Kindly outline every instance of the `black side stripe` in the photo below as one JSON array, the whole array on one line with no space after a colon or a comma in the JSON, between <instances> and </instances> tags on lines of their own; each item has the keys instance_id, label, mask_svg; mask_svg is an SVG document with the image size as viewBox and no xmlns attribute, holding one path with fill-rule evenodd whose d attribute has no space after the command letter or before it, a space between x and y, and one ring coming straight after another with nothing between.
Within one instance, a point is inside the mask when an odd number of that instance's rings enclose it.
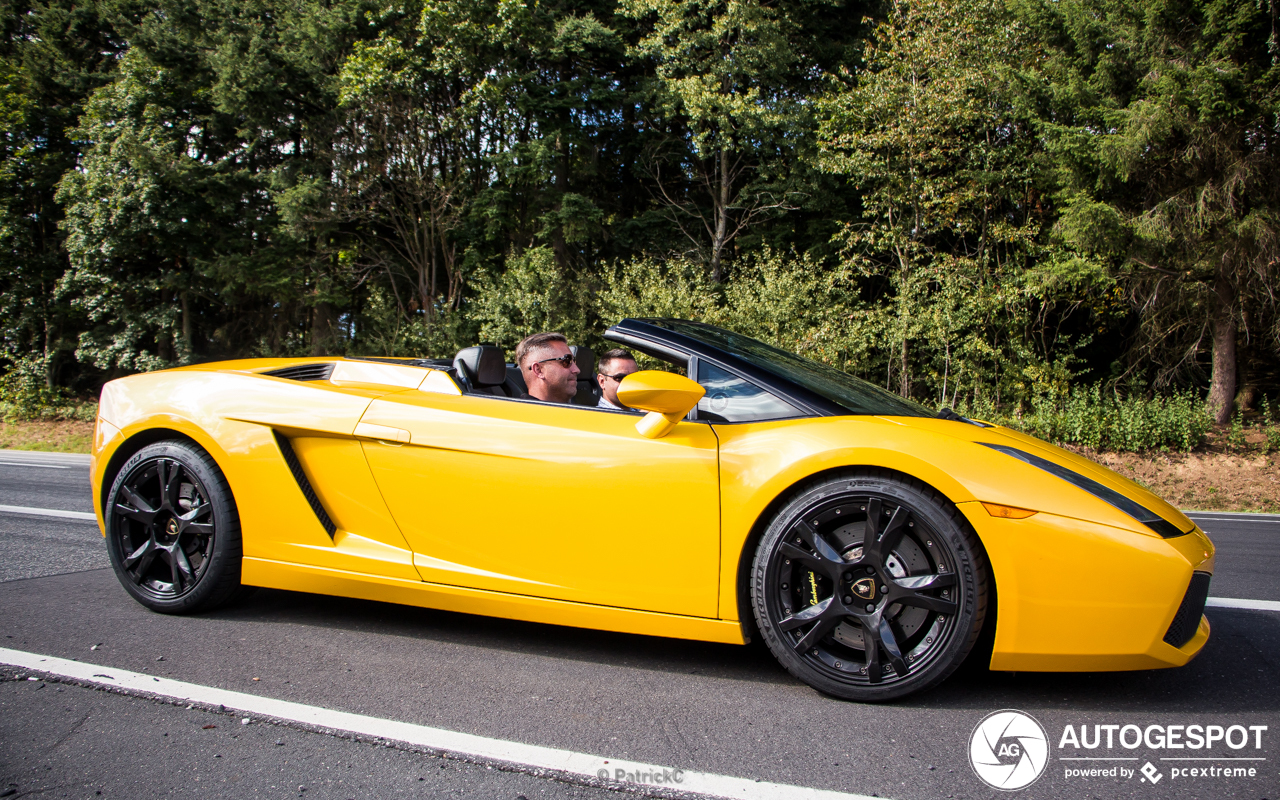
<instances>
[{"instance_id":1,"label":"black side stripe","mask_svg":"<svg viewBox=\"0 0 1280 800\"><path fill-rule=\"evenodd\" d=\"M303 470L289 439L277 431L273 431L276 440L283 456L295 480L318 520L331 538L336 534L336 527L324 508Z\"/></svg>"}]
</instances>

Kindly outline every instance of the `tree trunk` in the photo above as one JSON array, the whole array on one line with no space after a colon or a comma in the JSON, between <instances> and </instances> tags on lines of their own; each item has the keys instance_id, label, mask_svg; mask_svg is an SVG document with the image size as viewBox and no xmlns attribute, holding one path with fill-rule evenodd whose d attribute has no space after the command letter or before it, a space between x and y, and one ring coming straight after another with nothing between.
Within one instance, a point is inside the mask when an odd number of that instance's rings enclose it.
<instances>
[{"instance_id":1,"label":"tree trunk","mask_svg":"<svg viewBox=\"0 0 1280 800\"><path fill-rule=\"evenodd\" d=\"M184 361L189 360L190 356L194 354L193 325L192 315L190 311L188 295L188 291L183 291L180 296L181 304L181 325L183 340L183 351Z\"/></svg>"},{"instance_id":2,"label":"tree trunk","mask_svg":"<svg viewBox=\"0 0 1280 800\"><path fill-rule=\"evenodd\" d=\"M55 368L54 363L56 352L52 346L52 340L53 336L50 323L47 318L44 321L44 353L45 383L47 390L52 391L55 384Z\"/></svg>"},{"instance_id":3,"label":"tree trunk","mask_svg":"<svg viewBox=\"0 0 1280 800\"><path fill-rule=\"evenodd\" d=\"M719 153L719 197L713 199L713 211L715 222L715 231L713 236L711 258L712 281L718 284L723 278L722 255L727 235L727 220L731 189L729 171L729 152L722 148Z\"/></svg>"},{"instance_id":4,"label":"tree trunk","mask_svg":"<svg viewBox=\"0 0 1280 800\"><path fill-rule=\"evenodd\" d=\"M322 301L315 304L312 315L312 356L328 356L332 344L335 314L331 304L327 302Z\"/></svg>"},{"instance_id":5,"label":"tree trunk","mask_svg":"<svg viewBox=\"0 0 1280 800\"><path fill-rule=\"evenodd\" d=\"M165 329L158 332L157 339L157 355L161 360L172 363L175 359L175 352L172 329ZM161 290L161 306L167 309L171 301L171 293L169 289L165 288Z\"/></svg>"},{"instance_id":6,"label":"tree trunk","mask_svg":"<svg viewBox=\"0 0 1280 800\"><path fill-rule=\"evenodd\" d=\"M911 394L911 384L909 368L909 343L904 335L901 347L900 382L899 394L904 397L910 398Z\"/></svg>"},{"instance_id":7,"label":"tree trunk","mask_svg":"<svg viewBox=\"0 0 1280 800\"><path fill-rule=\"evenodd\" d=\"M1221 424L1230 422L1237 381L1236 346L1237 326L1234 314L1235 290L1227 276L1219 272L1215 285L1215 303L1212 325L1212 376L1208 403L1216 421Z\"/></svg>"}]
</instances>

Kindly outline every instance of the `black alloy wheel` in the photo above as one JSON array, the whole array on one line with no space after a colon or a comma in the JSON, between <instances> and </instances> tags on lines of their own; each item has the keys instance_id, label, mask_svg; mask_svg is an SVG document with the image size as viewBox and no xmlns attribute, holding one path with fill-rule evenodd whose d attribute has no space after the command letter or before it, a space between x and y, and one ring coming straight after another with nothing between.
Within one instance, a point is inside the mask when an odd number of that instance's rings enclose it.
<instances>
[{"instance_id":1,"label":"black alloy wheel","mask_svg":"<svg viewBox=\"0 0 1280 800\"><path fill-rule=\"evenodd\" d=\"M212 608L232 598L240 588L241 544L238 515L227 481L211 457L191 442L167 441L149 445L131 457L117 474L107 498L105 509L108 550L112 566L125 589L138 601L152 610L167 613L183 613Z\"/></svg>"},{"instance_id":2,"label":"black alloy wheel","mask_svg":"<svg viewBox=\"0 0 1280 800\"><path fill-rule=\"evenodd\" d=\"M770 650L791 673L817 690L842 698L874 702L898 698L939 684L963 662L980 634L986 613L988 574L985 552L972 529L955 506L925 484L895 473L879 472L835 476L802 490L777 514L761 540L753 567L752 600L756 620Z\"/></svg>"}]
</instances>

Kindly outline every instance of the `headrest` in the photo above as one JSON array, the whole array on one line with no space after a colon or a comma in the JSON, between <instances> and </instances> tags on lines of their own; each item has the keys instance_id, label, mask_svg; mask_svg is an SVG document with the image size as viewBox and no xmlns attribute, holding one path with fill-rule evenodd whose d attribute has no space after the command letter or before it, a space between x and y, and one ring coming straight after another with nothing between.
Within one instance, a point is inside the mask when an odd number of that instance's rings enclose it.
<instances>
[{"instance_id":1,"label":"headrest","mask_svg":"<svg viewBox=\"0 0 1280 800\"><path fill-rule=\"evenodd\" d=\"M488 387L502 384L506 377L506 366L503 351L498 347L483 345L466 348L458 352L454 359L454 367L460 371L465 370L466 376L478 387Z\"/></svg>"},{"instance_id":2,"label":"headrest","mask_svg":"<svg viewBox=\"0 0 1280 800\"><path fill-rule=\"evenodd\" d=\"M594 375L596 367L594 351L589 347L581 345L575 345L570 347L571 351L575 357L575 362L581 371L580 380L586 380L590 376Z\"/></svg>"}]
</instances>

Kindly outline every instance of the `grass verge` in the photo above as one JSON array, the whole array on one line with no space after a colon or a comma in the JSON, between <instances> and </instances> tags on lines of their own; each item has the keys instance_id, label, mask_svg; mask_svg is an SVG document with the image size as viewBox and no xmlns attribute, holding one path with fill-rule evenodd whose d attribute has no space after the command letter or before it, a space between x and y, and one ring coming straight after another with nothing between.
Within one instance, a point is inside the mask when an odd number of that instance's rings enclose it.
<instances>
[{"instance_id":1,"label":"grass verge","mask_svg":"<svg viewBox=\"0 0 1280 800\"><path fill-rule=\"evenodd\" d=\"M74 453L90 453L93 433L93 422L74 420L37 420L0 422L0 449Z\"/></svg>"}]
</instances>

